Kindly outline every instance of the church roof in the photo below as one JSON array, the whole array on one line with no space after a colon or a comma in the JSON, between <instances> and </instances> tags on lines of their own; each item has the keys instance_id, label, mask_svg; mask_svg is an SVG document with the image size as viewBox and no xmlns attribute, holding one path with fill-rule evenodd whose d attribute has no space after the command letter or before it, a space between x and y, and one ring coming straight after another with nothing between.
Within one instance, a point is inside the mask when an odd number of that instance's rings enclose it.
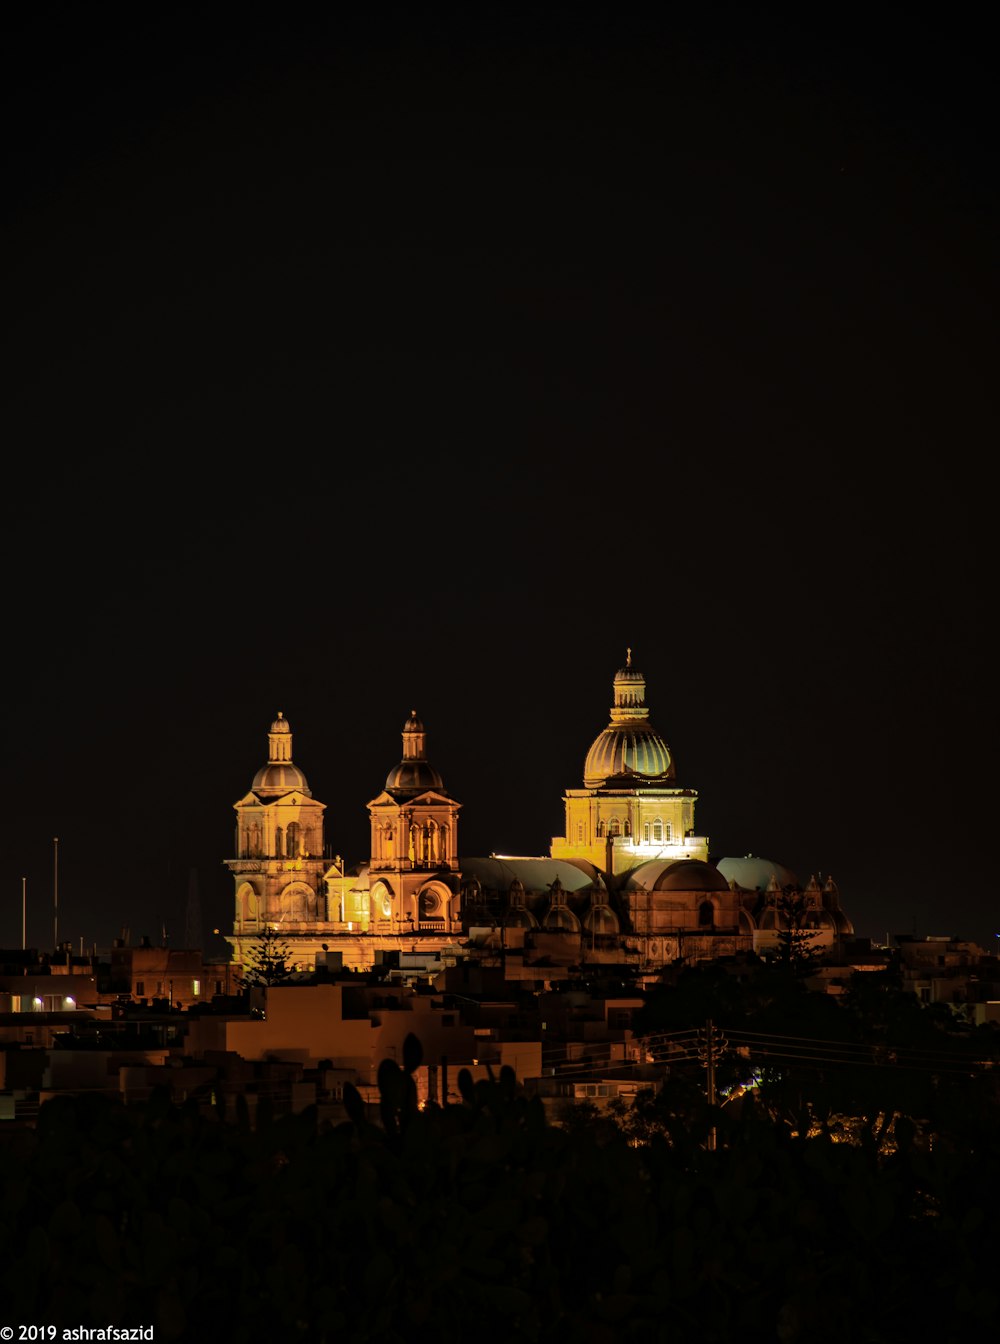
<instances>
[{"instance_id":1,"label":"church roof","mask_svg":"<svg viewBox=\"0 0 1000 1344\"><path fill-rule=\"evenodd\" d=\"M514 857L490 856L486 857L460 858L459 863L463 881L475 878L483 889L507 892L514 880L519 880L527 893L547 893L553 882L558 878L567 894L589 891L597 885L596 868L592 877L584 870L584 866L564 860L541 857Z\"/></svg>"},{"instance_id":2,"label":"church roof","mask_svg":"<svg viewBox=\"0 0 1000 1344\"><path fill-rule=\"evenodd\" d=\"M788 867L770 860L751 855L741 857L726 857L719 860L716 865L718 869L728 881L735 881L737 885L747 890L766 890L772 875L776 878L779 887L799 885L796 875Z\"/></svg>"}]
</instances>

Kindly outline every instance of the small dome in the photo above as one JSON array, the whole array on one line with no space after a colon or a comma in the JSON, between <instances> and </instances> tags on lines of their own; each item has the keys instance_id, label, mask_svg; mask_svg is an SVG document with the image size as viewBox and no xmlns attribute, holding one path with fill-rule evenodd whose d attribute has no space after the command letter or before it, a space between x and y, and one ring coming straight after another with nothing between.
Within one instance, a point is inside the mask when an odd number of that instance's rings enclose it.
<instances>
[{"instance_id":1,"label":"small dome","mask_svg":"<svg viewBox=\"0 0 1000 1344\"><path fill-rule=\"evenodd\" d=\"M411 710L402 730L403 750L402 760L387 776L385 786L386 791L414 795L430 789L443 790L444 786L441 775L426 759L426 731L415 710Z\"/></svg>"},{"instance_id":2,"label":"small dome","mask_svg":"<svg viewBox=\"0 0 1000 1344\"><path fill-rule=\"evenodd\" d=\"M252 791L261 797L272 799L296 790L312 797L305 775L292 761L292 737L290 725L279 710L276 719L271 723L268 734L269 749L267 763L256 772L251 787Z\"/></svg>"},{"instance_id":3,"label":"small dome","mask_svg":"<svg viewBox=\"0 0 1000 1344\"><path fill-rule=\"evenodd\" d=\"M546 914L543 921L543 928L548 931L575 933L580 931L580 923L578 918L568 906L560 903L552 905Z\"/></svg>"},{"instance_id":4,"label":"small dome","mask_svg":"<svg viewBox=\"0 0 1000 1344\"><path fill-rule=\"evenodd\" d=\"M254 777L252 791L259 795L270 796L279 796L297 790L309 795L310 791L304 773L291 762L270 762L258 770Z\"/></svg>"},{"instance_id":5,"label":"small dome","mask_svg":"<svg viewBox=\"0 0 1000 1344\"><path fill-rule=\"evenodd\" d=\"M538 927L537 919L525 906L512 906L507 911L504 917L504 927L514 928L533 929Z\"/></svg>"},{"instance_id":6,"label":"small dome","mask_svg":"<svg viewBox=\"0 0 1000 1344\"><path fill-rule=\"evenodd\" d=\"M584 926L587 932L599 935L617 935L620 931L620 927L618 917L608 904L597 904L592 907L585 917Z\"/></svg>"},{"instance_id":7,"label":"small dome","mask_svg":"<svg viewBox=\"0 0 1000 1344\"><path fill-rule=\"evenodd\" d=\"M626 886L628 890L703 892L729 891L728 881L714 866L701 860L683 859L669 862L654 860L639 866L630 873Z\"/></svg>"},{"instance_id":8,"label":"small dome","mask_svg":"<svg viewBox=\"0 0 1000 1344\"><path fill-rule=\"evenodd\" d=\"M443 781L440 773L425 760L403 759L389 774L386 779L385 788L389 790L416 792L431 789L443 789Z\"/></svg>"}]
</instances>

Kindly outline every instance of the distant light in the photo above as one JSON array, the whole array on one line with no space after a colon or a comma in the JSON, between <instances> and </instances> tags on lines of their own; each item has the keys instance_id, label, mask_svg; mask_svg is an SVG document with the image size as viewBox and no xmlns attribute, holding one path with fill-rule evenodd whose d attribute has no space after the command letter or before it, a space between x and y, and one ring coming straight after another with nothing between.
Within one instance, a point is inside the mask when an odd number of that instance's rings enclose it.
<instances>
[{"instance_id":1,"label":"distant light","mask_svg":"<svg viewBox=\"0 0 1000 1344\"><path fill-rule=\"evenodd\" d=\"M72 1008L76 1008L76 1002L75 998L71 996L67 996L64 1000L64 1007Z\"/></svg>"},{"instance_id":2,"label":"distant light","mask_svg":"<svg viewBox=\"0 0 1000 1344\"><path fill-rule=\"evenodd\" d=\"M33 1003L36 1008L41 1008L43 1004L42 998L36 996L33 1000Z\"/></svg>"}]
</instances>

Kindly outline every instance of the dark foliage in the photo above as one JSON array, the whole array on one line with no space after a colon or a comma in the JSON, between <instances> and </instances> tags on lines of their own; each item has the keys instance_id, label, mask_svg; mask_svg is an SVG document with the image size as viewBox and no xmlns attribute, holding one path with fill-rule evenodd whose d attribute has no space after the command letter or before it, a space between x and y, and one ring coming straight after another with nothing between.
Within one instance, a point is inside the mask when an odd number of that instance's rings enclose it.
<instances>
[{"instance_id":1,"label":"dark foliage","mask_svg":"<svg viewBox=\"0 0 1000 1344\"><path fill-rule=\"evenodd\" d=\"M275 1118L262 1109L252 1130L242 1106L231 1123L157 1097L129 1108L96 1095L60 1099L43 1105L36 1130L18 1133L0 1147L2 1293L7 1319L71 1324L153 1323L159 1339L245 1338L322 1341L532 1341L720 1343L738 1339L880 1344L932 1337L946 1343L984 1335L999 1306L993 1278L1000 1238L992 1212L1000 1195L1000 1149L995 1132L973 1120L974 1142L916 1149L908 1120L896 1119L896 1153L886 1160L874 1144L800 1138L752 1102L713 1113L721 1138L717 1152L701 1147L706 1116L686 1127L677 1123L691 1099L675 1094L666 1104L675 1124L671 1135L634 1148L614 1126L565 1130L547 1124L539 1101L525 1096L508 1068L486 1082L460 1076L463 1104L418 1110L413 1078L421 1053L411 1040L401 1067L388 1061L380 1067L381 1125L370 1123L356 1091L345 1099L351 1119L335 1127L318 1126L315 1111Z\"/></svg>"},{"instance_id":2,"label":"dark foliage","mask_svg":"<svg viewBox=\"0 0 1000 1344\"><path fill-rule=\"evenodd\" d=\"M287 964L292 951L276 929L266 925L249 944L242 975L237 978L241 990L253 987L266 987L287 983L291 978L292 972Z\"/></svg>"}]
</instances>

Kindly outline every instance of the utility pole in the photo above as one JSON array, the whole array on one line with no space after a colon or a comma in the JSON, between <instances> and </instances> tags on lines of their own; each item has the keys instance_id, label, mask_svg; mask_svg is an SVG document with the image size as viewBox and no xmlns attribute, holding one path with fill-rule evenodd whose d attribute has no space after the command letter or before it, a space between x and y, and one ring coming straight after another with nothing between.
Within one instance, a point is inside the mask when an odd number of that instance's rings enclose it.
<instances>
[{"instance_id":1,"label":"utility pole","mask_svg":"<svg viewBox=\"0 0 1000 1344\"><path fill-rule=\"evenodd\" d=\"M54 869L53 884L54 906L54 951L58 951L58 843L59 845L58 837L53 837L54 851Z\"/></svg>"},{"instance_id":2,"label":"utility pole","mask_svg":"<svg viewBox=\"0 0 1000 1344\"><path fill-rule=\"evenodd\" d=\"M706 1093L709 1106L714 1108L716 1104L716 1094L715 1071L718 1058L726 1048L728 1043L709 1018L706 1022L706 1028L699 1033L699 1057L706 1072ZM715 1150L717 1142L717 1134L716 1127L713 1122L709 1133L708 1149Z\"/></svg>"}]
</instances>

